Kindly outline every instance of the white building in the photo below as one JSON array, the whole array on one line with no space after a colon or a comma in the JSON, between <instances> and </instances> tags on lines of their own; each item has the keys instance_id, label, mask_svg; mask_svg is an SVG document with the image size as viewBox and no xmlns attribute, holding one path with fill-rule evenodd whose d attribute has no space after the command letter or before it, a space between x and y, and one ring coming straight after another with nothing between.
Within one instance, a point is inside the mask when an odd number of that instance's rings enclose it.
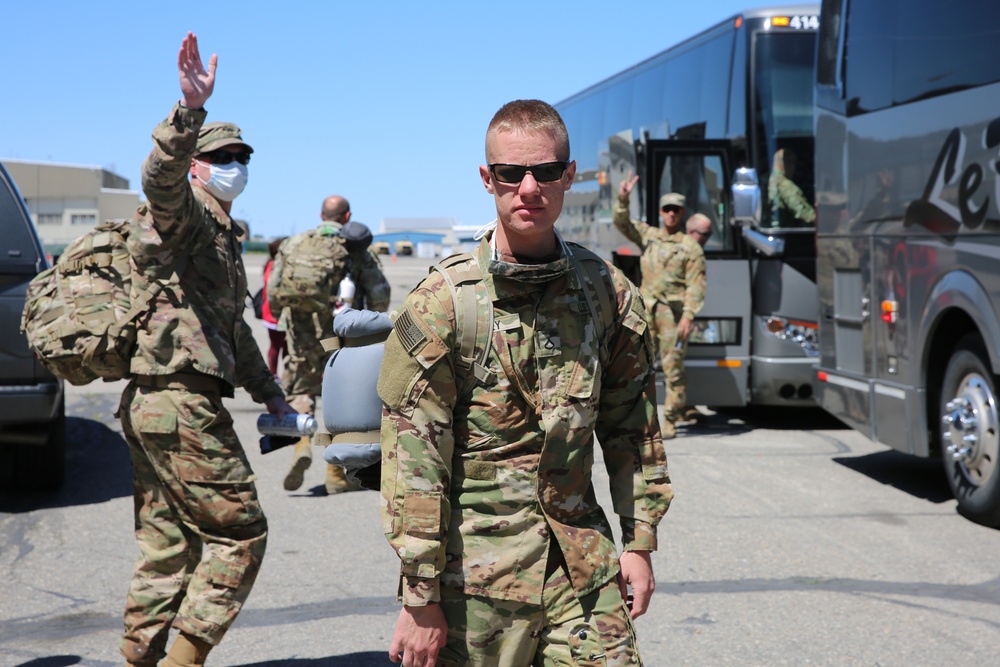
<instances>
[{"instance_id":1,"label":"white building","mask_svg":"<svg viewBox=\"0 0 1000 667\"><path fill-rule=\"evenodd\" d=\"M128 179L97 166L75 165L8 159L1 160L20 190L43 243L48 249L60 249L105 220L131 218L139 203L141 193L130 189Z\"/></svg>"}]
</instances>

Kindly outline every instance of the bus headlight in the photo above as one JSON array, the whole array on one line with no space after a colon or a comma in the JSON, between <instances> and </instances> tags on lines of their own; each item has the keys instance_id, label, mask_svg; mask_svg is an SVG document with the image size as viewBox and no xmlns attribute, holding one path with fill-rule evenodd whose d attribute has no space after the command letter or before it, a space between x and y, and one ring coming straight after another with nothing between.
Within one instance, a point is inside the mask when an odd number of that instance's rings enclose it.
<instances>
[{"instance_id":1,"label":"bus headlight","mask_svg":"<svg viewBox=\"0 0 1000 667\"><path fill-rule=\"evenodd\" d=\"M818 346L817 323L786 319L778 317L769 317L761 321L764 332L781 340L790 342L799 345L806 355L812 357L818 357L820 353Z\"/></svg>"}]
</instances>

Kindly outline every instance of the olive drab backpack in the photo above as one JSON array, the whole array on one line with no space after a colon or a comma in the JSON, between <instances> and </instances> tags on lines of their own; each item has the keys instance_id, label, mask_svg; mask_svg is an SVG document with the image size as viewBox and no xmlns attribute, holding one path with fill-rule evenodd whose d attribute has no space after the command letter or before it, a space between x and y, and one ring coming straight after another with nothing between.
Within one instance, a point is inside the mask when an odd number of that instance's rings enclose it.
<instances>
[{"instance_id":1,"label":"olive drab backpack","mask_svg":"<svg viewBox=\"0 0 1000 667\"><path fill-rule=\"evenodd\" d=\"M66 247L55 265L37 275L29 284L20 329L26 335L29 345L44 366L54 374L75 385L83 385L99 378L109 381L127 378L136 343L136 322L162 288L162 282L152 281L148 290L133 302L130 297L133 270L126 244L130 221L109 221L98 226ZM187 263L185 258L166 276Z\"/></svg>"},{"instance_id":2,"label":"olive drab backpack","mask_svg":"<svg viewBox=\"0 0 1000 667\"><path fill-rule=\"evenodd\" d=\"M276 314L285 308L313 312L330 308L335 301L339 284L347 269L348 251L339 233L326 234L315 228L286 239L280 246L269 278L266 292L272 312Z\"/></svg>"}]
</instances>

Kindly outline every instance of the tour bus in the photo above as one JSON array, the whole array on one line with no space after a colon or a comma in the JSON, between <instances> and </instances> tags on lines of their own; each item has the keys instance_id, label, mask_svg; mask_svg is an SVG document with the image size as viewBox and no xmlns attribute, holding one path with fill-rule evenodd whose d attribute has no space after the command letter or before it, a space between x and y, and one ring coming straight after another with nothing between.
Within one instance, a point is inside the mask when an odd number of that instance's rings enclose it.
<instances>
[{"instance_id":1,"label":"tour bus","mask_svg":"<svg viewBox=\"0 0 1000 667\"><path fill-rule=\"evenodd\" d=\"M817 249L821 355L816 376L817 401L828 411L877 442L920 457L940 456L961 511L969 518L988 525L1000 525L1000 421L996 399L1000 361L1000 29L1000 4L995 0L957 0L946 5L928 0L827 0L822 5L817 65L815 174L818 202Z\"/></svg>"},{"instance_id":2,"label":"tour bus","mask_svg":"<svg viewBox=\"0 0 1000 667\"><path fill-rule=\"evenodd\" d=\"M697 316L686 358L688 404L735 408L743 405L814 406L812 379L817 356L814 224L773 212L767 200L768 184L776 152L795 153L799 167L792 177L809 203L815 201L812 181L814 60L819 8L817 4L745 11L555 105L566 122L577 170L576 182L566 195L560 225L562 235L614 260L638 284L638 248L618 232L611 220L620 182L631 172L641 176L631 198L631 216L659 226L658 203L661 194L674 191L685 195L687 216L699 212L711 218L713 232L705 248L707 263L707 293L704 307Z\"/></svg>"}]
</instances>

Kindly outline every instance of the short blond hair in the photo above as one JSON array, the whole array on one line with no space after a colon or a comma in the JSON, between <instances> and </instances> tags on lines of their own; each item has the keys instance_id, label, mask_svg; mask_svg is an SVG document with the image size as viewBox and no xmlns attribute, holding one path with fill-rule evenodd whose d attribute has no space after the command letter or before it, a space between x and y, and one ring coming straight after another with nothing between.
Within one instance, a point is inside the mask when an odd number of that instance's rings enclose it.
<instances>
[{"instance_id":1,"label":"short blond hair","mask_svg":"<svg viewBox=\"0 0 1000 667\"><path fill-rule=\"evenodd\" d=\"M549 104L540 100L530 99L528 100L514 100L502 106L495 114L488 127L486 135L486 159L488 163L492 162L490 154L490 136L499 132L540 131L550 133L560 146L556 158L567 162L570 158L570 147L568 133L564 122L557 110Z\"/></svg>"}]
</instances>

